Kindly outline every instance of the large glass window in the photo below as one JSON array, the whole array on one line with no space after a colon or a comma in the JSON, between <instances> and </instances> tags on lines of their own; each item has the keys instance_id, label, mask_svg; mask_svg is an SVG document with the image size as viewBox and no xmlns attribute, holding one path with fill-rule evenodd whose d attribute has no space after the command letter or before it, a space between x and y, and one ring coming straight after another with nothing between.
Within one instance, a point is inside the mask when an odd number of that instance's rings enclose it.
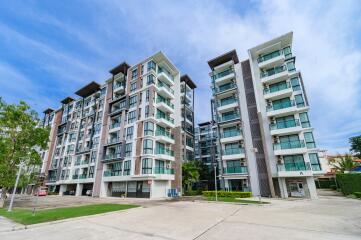
<instances>
[{"instance_id":1,"label":"large glass window","mask_svg":"<svg viewBox=\"0 0 361 240\"><path fill-rule=\"evenodd\" d=\"M304 100L302 94L297 94L299 95L295 95L295 101L297 105L297 107L304 107L305 105Z\"/></svg>"},{"instance_id":2,"label":"large glass window","mask_svg":"<svg viewBox=\"0 0 361 240\"><path fill-rule=\"evenodd\" d=\"M311 163L311 167L313 171L321 171L321 168L319 158L317 153L309 153L309 158Z\"/></svg>"},{"instance_id":3,"label":"large glass window","mask_svg":"<svg viewBox=\"0 0 361 240\"><path fill-rule=\"evenodd\" d=\"M151 74L147 76L147 85L154 84L155 83L155 79L154 75Z\"/></svg>"},{"instance_id":4,"label":"large glass window","mask_svg":"<svg viewBox=\"0 0 361 240\"><path fill-rule=\"evenodd\" d=\"M303 155L291 155L287 156L283 156L285 170L288 171L296 171L309 170L308 168L307 170L304 160Z\"/></svg>"},{"instance_id":5,"label":"large glass window","mask_svg":"<svg viewBox=\"0 0 361 240\"><path fill-rule=\"evenodd\" d=\"M134 95L130 97L129 100L129 108L135 107L137 104L137 95Z\"/></svg>"},{"instance_id":6,"label":"large glass window","mask_svg":"<svg viewBox=\"0 0 361 240\"><path fill-rule=\"evenodd\" d=\"M142 174L152 174L152 159L150 158L146 158L142 159Z\"/></svg>"},{"instance_id":7,"label":"large glass window","mask_svg":"<svg viewBox=\"0 0 361 240\"><path fill-rule=\"evenodd\" d=\"M138 83L135 82L133 83L131 83L130 87L130 91L133 92L137 89L137 85L136 84Z\"/></svg>"},{"instance_id":8,"label":"large glass window","mask_svg":"<svg viewBox=\"0 0 361 240\"><path fill-rule=\"evenodd\" d=\"M132 111L131 110L128 114L128 123L132 123L136 121L136 110Z\"/></svg>"},{"instance_id":9,"label":"large glass window","mask_svg":"<svg viewBox=\"0 0 361 240\"><path fill-rule=\"evenodd\" d=\"M153 141L149 139L144 139L143 142L143 154L153 154Z\"/></svg>"},{"instance_id":10,"label":"large glass window","mask_svg":"<svg viewBox=\"0 0 361 240\"><path fill-rule=\"evenodd\" d=\"M129 160L127 161L125 161L124 164L124 170L123 175L130 175L131 163L131 161Z\"/></svg>"},{"instance_id":11,"label":"large glass window","mask_svg":"<svg viewBox=\"0 0 361 240\"><path fill-rule=\"evenodd\" d=\"M276 123L277 129L281 129L286 128L295 127L297 124L295 120L293 115L289 115L291 116L288 116L276 118Z\"/></svg>"},{"instance_id":12,"label":"large glass window","mask_svg":"<svg viewBox=\"0 0 361 240\"><path fill-rule=\"evenodd\" d=\"M307 128L311 126L309 120L307 112L304 112L299 114L301 125L303 128Z\"/></svg>"},{"instance_id":13,"label":"large glass window","mask_svg":"<svg viewBox=\"0 0 361 240\"><path fill-rule=\"evenodd\" d=\"M269 92L271 93L283 90L287 88L288 88L287 82L285 81L283 81L281 82L269 85Z\"/></svg>"},{"instance_id":14,"label":"large glass window","mask_svg":"<svg viewBox=\"0 0 361 240\"><path fill-rule=\"evenodd\" d=\"M152 60L148 62L147 65L147 71L153 70L156 71L156 63Z\"/></svg>"},{"instance_id":15,"label":"large glass window","mask_svg":"<svg viewBox=\"0 0 361 240\"><path fill-rule=\"evenodd\" d=\"M152 122L145 122L144 125L144 136L153 136L154 134L154 123Z\"/></svg>"},{"instance_id":16,"label":"large glass window","mask_svg":"<svg viewBox=\"0 0 361 240\"><path fill-rule=\"evenodd\" d=\"M299 148L304 147L299 139L299 137L296 133L295 135L281 136L280 137L280 143L281 149L286 149Z\"/></svg>"},{"instance_id":17,"label":"large glass window","mask_svg":"<svg viewBox=\"0 0 361 240\"><path fill-rule=\"evenodd\" d=\"M159 160L155 160L155 167L154 171L156 171L153 173L158 174L164 174L165 170L164 163L164 161Z\"/></svg>"},{"instance_id":18,"label":"large glass window","mask_svg":"<svg viewBox=\"0 0 361 240\"><path fill-rule=\"evenodd\" d=\"M298 77L293 77L295 78L291 78L291 84L294 91L301 90L299 79Z\"/></svg>"},{"instance_id":19,"label":"large glass window","mask_svg":"<svg viewBox=\"0 0 361 240\"><path fill-rule=\"evenodd\" d=\"M131 157L132 153L132 143L127 143L125 146L125 156L127 157Z\"/></svg>"},{"instance_id":20,"label":"large glass window","mask_svg":"<svg viewBox=\"0 0 361 240\"><path fill-rule=\"evenodd\" d=\"M131 126L127 128L126 135L126 140L130 140L133 139L133 134L134 128L135 127Z\"/></svg>"},{"instance_id":21,"label":"large glass window","mask_svg":"<svg viewBox=\"0 0 361 240\"><path fill-rule=\"evenodd\" d=\"M286 63L287 65L288 72L289 71L292 72L290 71L295 71L296 69L295 70L295 65L293 61L288 62Z\"/></svg>"},{"instance_id":22,"label":"large glass window","mask_svg":"<svg viewBox=\"0 0 361 240\"><path fill-rule=\"evenodd\" d=\"M290 99L288 98L284 98L282 99L276 100L272 102L273 110L283 109L284 108L291 107L292 105L292 103Z\"/></svg>"},{"instance_id":23,"label":"large glass window","mask_svg":"<svg viewBox=\"0 0 361 240\"><path fill-rule=\"evenodd\" d=\"M304 135L305 140L307 148L316 148L316 145L314 140L313 133L311 132L305 132Z\"/></svg>"},{"instance_id":24,"label":"large glass window","mask_svg":"<svg viewBox=\"0 0 361 240\"><path fill-rule=\"evenodd\" d=\"M138 74L138 73L137 69L133 69L132 72L132 79L136 79Z\"/></svg>"}]
</instances>

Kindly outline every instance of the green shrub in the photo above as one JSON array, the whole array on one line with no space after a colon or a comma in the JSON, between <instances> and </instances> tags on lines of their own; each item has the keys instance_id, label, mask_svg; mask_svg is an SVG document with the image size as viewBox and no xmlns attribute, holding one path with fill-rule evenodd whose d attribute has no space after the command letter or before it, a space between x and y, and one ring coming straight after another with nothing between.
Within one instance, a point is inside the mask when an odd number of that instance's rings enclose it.
<instances>
[{"instance_id":1,"label":"green shrub","mask_svg":"<svg viewBox=\"0 0 361 240\"><path fill-rule=\"evenodd\" d=\"M353 195L354 195L358 198L361 198L361 192L354 192Z\"/></svg>"},{"instance_id":2,"label":"green shrub","mask_svg":"<svg viewBox=\"0 0 361 240\"><path fill-rule=\"evenodd\" d=\"M336 177L338 184L341 189L342 193L345 195L353 194L355 192L361 192L361 173L343 173L341 174L337 174Z\"/></svg>"},{"instance_id":3,"label":"green shrub","mask_svg":"<svg viewBox=\"0 0 361 240\"><path fill-rule=\"evenodd\" d=\"M333 190L337 190L337 186L335 185L330 185L330 188Z\"/></svg>"},{"instance_id":4,"label":"green shrub","mask_svg":"<svg viewBox=\"0 0 361 240\"><path fill-rule=\"evenodd\" d=\"M333 180L316 180L315 182L316 188L321 189L326 189L331 188L331 185L335 185L335 181Z\"/></svg>"},{"instance_id":5,"label":"green shrub","mask_svg":"<svg viewBox=\"0 0 361 240\"><path fill-rule=\"evenodd\" d=\"M202 191L200 190L190 190L183 193L185 194L183 195L188 196L192 196L201 195L202 193Z\"/></svg>"},{"instance_id":6,"label":"green shrub","mask_svg":"<svg viewBox=\"0 0 361 240\"><path fill-rule=\"evenodd\" d=\"M252 193L250 192L240 192L230 191L232 192L226 191L217 191L218 197L222 197L239 198L245 198L252 197ZM214 197L215 195L215 191L203 191L202 194L205 197Z\"/></svg>"}]
</instances>

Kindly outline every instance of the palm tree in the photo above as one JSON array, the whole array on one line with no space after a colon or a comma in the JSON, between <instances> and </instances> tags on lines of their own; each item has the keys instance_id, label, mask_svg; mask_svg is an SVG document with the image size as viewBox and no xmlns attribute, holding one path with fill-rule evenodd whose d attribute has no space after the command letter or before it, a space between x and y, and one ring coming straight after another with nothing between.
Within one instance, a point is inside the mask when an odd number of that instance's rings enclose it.
<instances>
[{"instance_id":1,"label":"palm tree","mask_svg":"<svg viewBox=\"0 0 361 240\"><path fill-rule=\"evenodd\" d=\"M197 165L195 161L189 161L182 164L182 177L184 189L187 191L191 190L193 184L199 181L200 174L200 170L198 165Z\"/></svg>"},{"instance_id":2,"label":"palm tree","mask_svg":"<svg viewBox=\"0 0 361 240\"><path fill-rule=\"evenodd\" d=\"M354 162L351 154L345 154L344 156L340 155L338 155L334 158L331 161L331 165L337 170L335 171L343 173L346 171L350 171L355 167L359 165L355 162Z\"/></svg>"}]
</instances>

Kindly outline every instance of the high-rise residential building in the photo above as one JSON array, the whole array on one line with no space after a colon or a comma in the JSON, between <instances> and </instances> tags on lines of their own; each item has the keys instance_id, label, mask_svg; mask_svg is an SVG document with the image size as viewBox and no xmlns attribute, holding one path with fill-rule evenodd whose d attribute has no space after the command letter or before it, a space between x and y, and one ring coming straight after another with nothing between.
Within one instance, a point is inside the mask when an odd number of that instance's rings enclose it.
<instances>
[{"instance_id":1,"label":"high-rise residential building","mask_svg":"<svg viewBox=\"0 0 361 240\"><path fill-rule=\"evenodd\" d=\"M51 191L61 194L103 196L117 196L151 198L165 197L181 191L181 166L184 154L188 148L185 144L194 141L193 124L193 98L195 85L188 76L181 77L177 69L163 53L160 52L132 66L124 62L110 70L111 76L103 85L93 82L76 91L77 99L68 97L61 101L62 105L58 110L49 109L45 110L44 125L51 126L49 150L43 154L43 164L42 171L46 176L46 184ZM192 120L188 130L182 130L182 123Z\"/></svg>"},{"instance_id":2,"label":"high-rise residential building","mask_svg":"<svg viewBox=\"0 0 361 240\"><path fill-rule=\"evenodd\" d=\"M211 170L212 170L214 162L218 163L218 149L214 147L217 146L218 140L218 135L217 126L212 120L207 122L199 123L197 128L195 130L195 160L200 161L207 166Z\"/></svg>"},{"instance_id":3,"label":"high-rise residential building","mask_svg":"<svg viewBox=\"0 0 361 240\"><path fill-rule=\"evenodd\" d=\"M262 44L248 50L249 59L240 62L235 50L226 53L207 62L211 70L213 97L216 108L216 121L219 135L220 161L220 178L222 188L229 190L252 191L254 195L287 197L289 196L317 198L314 176L322 173L320 163L311 125L308 117L309 105L301 73L295 68L295 58L292 52L292 32L284 35Z\"/></svg>"}]
</instances>

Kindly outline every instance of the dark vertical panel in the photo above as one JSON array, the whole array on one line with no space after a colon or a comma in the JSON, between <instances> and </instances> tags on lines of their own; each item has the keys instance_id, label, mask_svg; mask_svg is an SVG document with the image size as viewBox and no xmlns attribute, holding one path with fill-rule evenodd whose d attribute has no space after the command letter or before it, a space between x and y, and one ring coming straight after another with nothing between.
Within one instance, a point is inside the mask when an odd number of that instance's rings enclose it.
<instances>
[{"instance_id":1,"label":"dark vertical panel","mask_svg":"<svg viewBox=\"0 0 361 240\"><path fill-rule=\"evenodd\" d=\"M262 196L271 196L271 192L269 180L268 176L267 165L266 160L264 154L264 145L262 139L261 131L257 111L256 100L255 96L253 83L252 81L252 77L249 60L247 60L241 63L242 69L243 80L245 91L247 107L249 117L249 121L251 132L253 146L259 150L256 154L256 158L258 171L258 175L260 184L260 191Z\"/></svg>"}]
</instances>

